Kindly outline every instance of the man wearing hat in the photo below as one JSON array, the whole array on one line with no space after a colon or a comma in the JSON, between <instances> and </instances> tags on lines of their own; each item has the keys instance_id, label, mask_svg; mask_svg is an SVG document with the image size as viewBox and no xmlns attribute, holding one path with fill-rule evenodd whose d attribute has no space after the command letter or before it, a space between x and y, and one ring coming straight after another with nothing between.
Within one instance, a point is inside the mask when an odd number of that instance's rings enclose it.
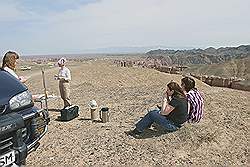
<instances>
[{"instance_id":1,"label":"man wearing hat","mask_svg":"<svg viewBox=\"0 0 250 167\"><path fill-rule=\"evenodd\" d=\"M65 68L66 59L62 57L58 62L57 61L59 67L60 67L58 75L56 79L60 80L59 81L59 87L61 98L63 99L64 103L64 108L65 108L71 105L70 98L69 99L70 91L70 86L69 81L70 83L71 77L70 71L66 66Z\"/></svg>"}]
</instances>

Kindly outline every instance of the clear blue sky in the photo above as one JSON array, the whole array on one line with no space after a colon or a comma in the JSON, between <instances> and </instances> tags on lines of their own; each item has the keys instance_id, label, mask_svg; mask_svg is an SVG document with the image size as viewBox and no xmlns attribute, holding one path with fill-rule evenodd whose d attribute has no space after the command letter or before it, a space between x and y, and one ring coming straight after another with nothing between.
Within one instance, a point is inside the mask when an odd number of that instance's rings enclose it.
<instances>
[{"instance_id":1,"label":"clear blue sky","mask_svg":"<svg viewBox=\"0 0 250 167\"><path fill-rule=\"evenodd\" d=\"M174 48L189 47L199 47L203 48L211 46L215 47L226 46L237 46L243 44L250 44L250 0L0 0L0 54L2 55L8 50L14 50L21 54L46 54L69 53L83 53L91 49L110 47L135 47L156 46L160 45Z\"/></svg>"}]
</instances>

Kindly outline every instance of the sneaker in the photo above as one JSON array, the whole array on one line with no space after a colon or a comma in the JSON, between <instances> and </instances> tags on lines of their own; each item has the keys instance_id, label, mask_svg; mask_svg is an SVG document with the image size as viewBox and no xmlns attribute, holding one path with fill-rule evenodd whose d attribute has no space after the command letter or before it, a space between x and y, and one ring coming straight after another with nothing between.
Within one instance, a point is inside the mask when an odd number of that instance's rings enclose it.
<instances>
[{"instance_id":1,"label":"sneaker","mask_svg":"<svg viewBox=\"0 0 250 167\"><path fill-rule=\"evenodd\" d=\"M127 135L133 136L135 138L140 138L142 133L143 132L138 131L135 127L135 129L127 132Z\"/></svg>"}]
</instances>

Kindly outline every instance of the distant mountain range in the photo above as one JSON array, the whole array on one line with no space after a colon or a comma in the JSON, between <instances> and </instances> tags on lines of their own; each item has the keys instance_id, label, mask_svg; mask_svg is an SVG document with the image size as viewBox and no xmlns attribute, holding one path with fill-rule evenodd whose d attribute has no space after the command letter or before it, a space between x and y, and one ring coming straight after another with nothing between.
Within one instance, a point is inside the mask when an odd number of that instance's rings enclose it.
<instances>
[{"instance_id":1,"label":"distant mountain range","mask_svg":"<svg viewBox=\"0 0 250 167\"><path fill-rule=\"evenodd\" d=\"M170 49L162 50L163 49L152 50L146 53L146 56L150 59L164 59L168 62L165 63L170 65L173 64L179 65L196 64L206 64L221 63L234 59L240 59L248 57L250 57L250 45L240 45L242 46L234 47L223 47L216 49L212 47L207 48L203 50L203 49L180 50L168 50Z\"/></svg>"},{"instance_id":2,"label":"distant mountain range","mask_svg":"<svg viewBox=\"0 0 250 167\"><path fill-rule=\"evenodd\" d=\"M158 45L160 46L151 46L135 47L109 47L93 49L84 50L83 52L85 53L89 53L106 54L128 54L141 53L145 53L151 50L156 49L168 48L169 49L192 49L192 47L169 47Z\"/></svg>"}]
</instances>

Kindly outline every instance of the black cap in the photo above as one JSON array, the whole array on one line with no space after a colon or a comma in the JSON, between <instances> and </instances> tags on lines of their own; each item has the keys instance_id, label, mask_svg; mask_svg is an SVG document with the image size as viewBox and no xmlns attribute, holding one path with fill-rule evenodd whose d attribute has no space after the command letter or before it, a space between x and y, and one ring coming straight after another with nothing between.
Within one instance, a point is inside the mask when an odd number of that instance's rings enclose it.
<instances>
[{"instance_id":1,"label":"black cap","mask_svg":"<svg viewBox=\"0 0 250 167\"><path fill-rule=\"evenodd\" d=\"M101 111L108 111L110 109L107 107L103 107L102 106Z\"/></svg>"}]
</instances>

